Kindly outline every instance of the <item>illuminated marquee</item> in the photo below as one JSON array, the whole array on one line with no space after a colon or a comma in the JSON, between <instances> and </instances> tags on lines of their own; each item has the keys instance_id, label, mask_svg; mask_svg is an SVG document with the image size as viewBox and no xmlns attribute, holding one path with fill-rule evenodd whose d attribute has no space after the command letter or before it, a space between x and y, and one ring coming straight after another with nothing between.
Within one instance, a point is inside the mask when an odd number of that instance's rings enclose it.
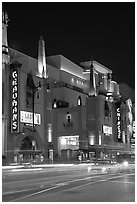
<instances>
[{"instance_id":1,"label":"illuminated marquee","mask_svg":"<svg viewBox=\"0 0 137 204\"><path fill-rule=\"evenodd\" d=\"M33 113L25 111L20 111L20 122L24 123L33 124ZM37 125L41 125L41 115L39 114L34 113L34 124Z\"/></svg>"},{"instance_id":2,"label":"illuminated marquee","mask_svg":"<svg viewBox=\"0 0 137 204\"><path fill-rule=\"evenodd\" d=\"M61 145L66 145L79 146L79 136L77 135L73 136L62 136L60 137L61 141Z\"/></svg>"},{"instance_id":3,"label":"illuminated marquee","mask_svg":"<svg viewBox=\"0 0 137 204\"><path fill-rule=\"evenodd\" d=\"M103 133L107 135L112 135L112 127L107 126L103 125Z\"/></svg>"},{"instance_id":4,"label":"illuminated marquee","mask_svg":"<svg viewBox=\"0 0 137 204\"><path fill-rule=\"evenodd\" d=\"M120 115L120 108L118 106L117 111L117 127L118 135L118 139L121 139L121 128Z\"/></svg>"},{"instance_id":5,"label":"illuminated marquee","mask_svg":"<svg viewBox=\"0 0 137 204\"><path fill-rule=\"evenodd\" d=\"M135 138L135 121L133 121L133 138Z\"/></svg>"},{"instance_id":6,"label":"illuminated marquee","mask_svg":"<svg viewBox=\"0 0 137 204\"><path fill-rule=\"evenodd\" d=\"M18 71L17 69L13 69L12 72L11 88L11 100L12 98L11 105L11 133L18 132L19 132L19 109L18 94L18 80L19 82L18 77L19 77L18 75Z\"/></svg>"}]
</instances>

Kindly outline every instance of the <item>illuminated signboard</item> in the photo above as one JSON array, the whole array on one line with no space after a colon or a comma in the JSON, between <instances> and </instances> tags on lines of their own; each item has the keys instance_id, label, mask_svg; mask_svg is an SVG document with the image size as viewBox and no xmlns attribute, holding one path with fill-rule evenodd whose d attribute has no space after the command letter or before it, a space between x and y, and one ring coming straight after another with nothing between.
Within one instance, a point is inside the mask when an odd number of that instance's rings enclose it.
<instances>
[{"instance_id":1,"label":"illuminated signboard","mask_svg":"<svg viewBox=\"0 0 137 204\"><path fill-rule=\"evenodd\" d=\"M15 133L19 132L19 109L18 94L18 90L19 78L19 74L17 69L13 69L11 73L11 133Z\"/></svg>"},{"instance_id":2,"label":"illuminated signboard","mask_svg":"<svg viewBox=\"0 0 137 204\"><path fill-rule=\"evenodd\" d=\"M24 123L33 124L33 113L25 111L20 111L20 122ZM41 125L41 115L39 114L34 113L34 124L37 125Z\"/></svg>"},{"instance_id":3,"label":"illuminated signboard","mask_svg":"<svg viewBox=\"0 0 137 204\"><path fill-rule=\"evenodd\" d=\"M75 135L77 136L62 136L61 139L61 145L71 145L78 146L79 144L79 136Z\"/></svg>"},{"instance_id":4,"label":"illuminated signboard","mask_svg":"<svg viewBox=\"0 0 137 204\"><path fill-rule=\"evenodd\" d=\"M135 138L135 121L133 121L133 138Z\"/></svg>"},{"instance_id":5,"label":"illuminated signboard","mask_svg":"<svg viewBox=\"0 0 137 204\"><path fill-rule=\"evenodd\" d=\"M112 127L107 126L103 125L103 133L107 135L111 135L112 133Z\"/></svg>"},{"instance_id":6,"label":"illuminated signboard","mask_svg":"<svg viewBox=\"0 0 137 204\"><path fill-rule=\"evenodd\" d=\"M121 139L121 127L120 114L120 108L118 106L117 111L117 127L118 139Z\"/></svg>"},{"instance_id":7,"label":"illuminated signboard","mask_svg":"<svg viewBox=\"0 0 137 204\"><path fill-rule=\"evenodd\" d=\"M126 106L126 115L127 125L127 129L130 135L129 137L131 138L133 134L133 121L132 106L132 102L130 98L126 101L127 108Z\"/></svg>"},{"instance_id":8,"label":"illuminated signboard","mask_svg":"<svg viewBox=\"0 0 137 204\"><path fill-rule=\"evenodd\" d=\"M129 112L132 112L132 102L130 98L126 101L126 102Z\"/></svg>"}]
</instances>

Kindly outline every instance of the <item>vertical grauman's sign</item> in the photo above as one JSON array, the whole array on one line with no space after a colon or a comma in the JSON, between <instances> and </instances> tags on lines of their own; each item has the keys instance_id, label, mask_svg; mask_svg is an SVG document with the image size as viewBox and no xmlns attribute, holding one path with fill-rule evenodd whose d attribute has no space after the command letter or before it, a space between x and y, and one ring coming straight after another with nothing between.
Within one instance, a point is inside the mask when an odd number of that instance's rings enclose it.
<instances>
[{"instance_id":1,"label":"vertical grauman's sign","mask_svg":"<svg viewBox=\"0 0 137 204\"><path fill-rule=\"evenodd\" d=\"M12 70L11 68L11 133L15 133L19 132L19 73L18 68L14 67L13 68Z\"/></svg>"}]
</instances>

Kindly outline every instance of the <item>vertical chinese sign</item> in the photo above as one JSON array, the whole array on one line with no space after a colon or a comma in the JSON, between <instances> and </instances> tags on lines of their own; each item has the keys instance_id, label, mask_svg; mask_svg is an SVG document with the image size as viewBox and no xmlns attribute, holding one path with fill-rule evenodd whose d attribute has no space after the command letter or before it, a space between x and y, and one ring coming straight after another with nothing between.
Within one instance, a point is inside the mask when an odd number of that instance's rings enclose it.
<instances>
[{"instance_id":1,"label":"vertical chinese sign","mask_svg":"<svg viewBox=\"0 0 137 204\"><path fill-rule=\"evenodd\" d=\"M120 105L118 102L117 107L117 133L118 141L121 142L122 142L122 138L121 129L121 112Z\"/></svg>"}]
</instances>

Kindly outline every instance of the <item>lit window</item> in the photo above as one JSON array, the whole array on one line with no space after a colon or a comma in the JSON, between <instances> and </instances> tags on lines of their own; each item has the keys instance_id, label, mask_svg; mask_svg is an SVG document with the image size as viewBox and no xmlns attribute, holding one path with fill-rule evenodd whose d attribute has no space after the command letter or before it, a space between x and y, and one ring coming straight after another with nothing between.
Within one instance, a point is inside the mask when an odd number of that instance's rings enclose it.
<instances>
[{"instance_id":1,"label":"lit window","mask_svg":"<svg viewBox=\"0 0 137 204\"><path fill-rule=\"evenodd\" d=\"M68 112L67 111L66 118L68 123L72 122L71 121L71 114Z\"/></svg>"},{"instance_id":2,"label":"lit window","mask_svg":"<svg viewBox=\"0 0 137 204\"><path fill-rule=\"evenodd\" d=\"M52 124L48 124L48 131L47 129L48 135L48 142L52 142Z\"/></svg>"},{"instance_id":3,"label":"lit window","mask_svg":"<svg viewBox=\"0 0 137 204\"><path fill-rule=\"evenodd\" d=\"M74 78L73 79L72 77L71 82L74 83Z\"/></svg>"},{"instance_id":4,"label":"lit window","mask_svg":"<svg viewBox=\"0 0 137 204\"><path fill-rule=\"evenodd\" d=\"M61 143L62 145L66 145L66 138L61 138Z\"/></svg>"},{"instance_id":5,"label":"lit window","mask_svg":"<svg viewBox=\"0 0 137 204\"><path fill-rule=\"evenodd\" d=\"M89 138L89 143L90 145L94 145L95 143L95 136L94 135L90 135Z\"/></svg>"},{"instance_id":6,"label":"lit window","mask_svg":"<svg viewBox=\"0 0 137 204\"><path fill-rule=\"evenodd\" d=\"M82 104L82 100L80 96L78 98L78 106L81 106Z\"/></svg>"},{"instance_id":7,"label":"lit window","mask_svg":"<svg viewBox=\"0 0 137 204\"><path fill-rule=\"evenodd\" d=\"M99 145L101 145L101 135L99 135Z\"/></svg>"},{"instance_id":8,"label":"lit window","mask_svg":"<svg viewBox=\"0 0 137 204\"><path fill-rule=\"evenodd\" d=\"M53 108L57 108L57 103L56 99L54 99L53 106Z\"/></svg>"}]
</instances>

